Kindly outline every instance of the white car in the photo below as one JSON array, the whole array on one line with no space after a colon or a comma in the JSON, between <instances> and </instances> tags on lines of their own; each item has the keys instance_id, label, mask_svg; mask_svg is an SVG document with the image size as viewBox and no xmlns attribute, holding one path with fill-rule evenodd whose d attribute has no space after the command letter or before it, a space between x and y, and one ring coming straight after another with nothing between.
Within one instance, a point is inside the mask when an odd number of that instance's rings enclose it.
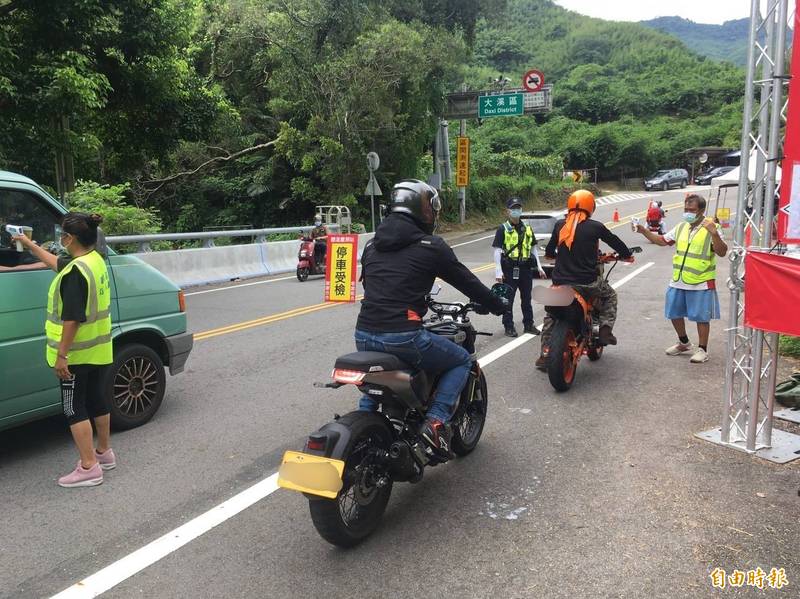
<instances>
[{"instance_id":1,"label":"white car","mask_svg":"<svg viewBox=\"0 0 800 599\"><path fill-rule=\"evenodd\" d=\"M536 238L543 269L550 278L554 266L553 262L544 261L544 251L549 241L557 221L566 217L566 210L554 210L552 211L542 211L526 212L522 214L521 219L524 223L530 225Z\"/></svg>"}]
</instances>

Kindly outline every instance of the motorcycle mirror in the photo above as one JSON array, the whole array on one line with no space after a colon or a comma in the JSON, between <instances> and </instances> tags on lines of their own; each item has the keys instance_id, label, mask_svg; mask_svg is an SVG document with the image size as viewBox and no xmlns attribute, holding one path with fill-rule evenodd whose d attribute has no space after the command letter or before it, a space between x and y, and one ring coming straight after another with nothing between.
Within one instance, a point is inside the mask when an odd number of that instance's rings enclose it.
<instances>
[{"instance_id":1,"label":"motorcycle mirror","mask_svg":"<svg viewBox=\"0 0 800 599\"><path fill-rule=\"evenodd\" d=\"M441 292L442 288L441 286L435 283L434 283L428 295L434 296L439 294Z\"/></svg>"}]
</instances>

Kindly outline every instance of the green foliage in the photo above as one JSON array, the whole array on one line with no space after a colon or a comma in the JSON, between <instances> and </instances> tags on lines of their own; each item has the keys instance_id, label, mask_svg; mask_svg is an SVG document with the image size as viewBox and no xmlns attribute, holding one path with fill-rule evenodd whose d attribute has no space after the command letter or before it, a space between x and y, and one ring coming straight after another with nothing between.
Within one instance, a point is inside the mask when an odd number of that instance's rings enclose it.
<instances>
[{"instance_id":1,"label":"green foliage","mask_svg":"<svg viewBox=\"0 0 800 599\"><path fill-rule=\"evenodd\" d=\"M159 232L161 227L160 219L155 211L131 205L125 202L124 196L130 188L130 184L110 185L103 185L90 181L79 181L74 192L67 194L67 204L71 210L89 213L99 213L103 218L102 228L106 235L133 235Z\"/></svg>"},{"instance_id":2,"label":"green foliage","mask_svg":"<svg viewBox=\"0 0 800 599\"><path fill-rule=\"evenodd\" d=\"M786 356L800 358L800 337L782 336L781 335L779 344L780 354Z\"/></svg>"}]
</instances>

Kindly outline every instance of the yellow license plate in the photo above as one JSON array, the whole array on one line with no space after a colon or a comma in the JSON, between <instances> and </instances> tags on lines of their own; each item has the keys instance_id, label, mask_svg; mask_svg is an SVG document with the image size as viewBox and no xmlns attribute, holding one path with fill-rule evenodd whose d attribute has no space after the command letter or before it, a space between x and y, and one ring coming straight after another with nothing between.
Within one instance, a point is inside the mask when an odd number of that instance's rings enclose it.
<instances>
[{"instance_id":1,"label":"yellow license plate","mask_svg":"<svg viewBox=\"0 0 800 599\"><path fill-rule=\"evenodd\" d=\"M278 486L292 490L315 495L331 499L335 499L342 486L342 477L345 466L344 461L293 451L286 451L284 455L278 474Z\"/></svg>"}]
</instances>

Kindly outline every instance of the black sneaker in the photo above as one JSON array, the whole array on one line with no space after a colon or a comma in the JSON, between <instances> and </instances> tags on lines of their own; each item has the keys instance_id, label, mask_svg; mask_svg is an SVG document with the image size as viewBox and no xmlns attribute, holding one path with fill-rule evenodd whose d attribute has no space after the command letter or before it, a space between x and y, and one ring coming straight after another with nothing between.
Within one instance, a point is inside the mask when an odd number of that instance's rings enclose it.
<instances>
[{"instance_id":1,"label":"black sneaker","mask_svg":"<svg viewBox=\"0 0 800 599\"><path fill-rule=\"evenodd\" d=\"M518 337L518 334L514 326L505 328L505 335L508 337Z\"/></svg>"},{"instance_id":2,"label":"black sneaker","mask_svg":"<svg viewBox=\"0 0 800 599\"><path fill-rule=\"evenodd\" d=\"M535 335L540 335L541 331L533 324L529 324L531 325L525 325L524 328L524 332L527 333Z\"/></svg>"},{"instance_id":3,"label":"black sneaker","mask_svg":"<svg viewBox=\"0 0 800 599\"><path fill-rule=\"evenodd\" d=\"M432 450L435 457L441 461L445 461L454 458L455 456L451 449L451 434L450 427L445 423L437 419L427 419L420 430L420 433L427 446Z\"/></svg>"},{"instance_id":4,"label":"black sneaker","mask_svg":"<svg viewBox=\"0 0 800 599\"><path fill-rule=\"evenodd\" d=\"M617 345L617 338L613 335L611 327L607 325L602 325L599 330L599 340L601 344L605 346L610 345Z\"/></svg>"}]
</instances>

